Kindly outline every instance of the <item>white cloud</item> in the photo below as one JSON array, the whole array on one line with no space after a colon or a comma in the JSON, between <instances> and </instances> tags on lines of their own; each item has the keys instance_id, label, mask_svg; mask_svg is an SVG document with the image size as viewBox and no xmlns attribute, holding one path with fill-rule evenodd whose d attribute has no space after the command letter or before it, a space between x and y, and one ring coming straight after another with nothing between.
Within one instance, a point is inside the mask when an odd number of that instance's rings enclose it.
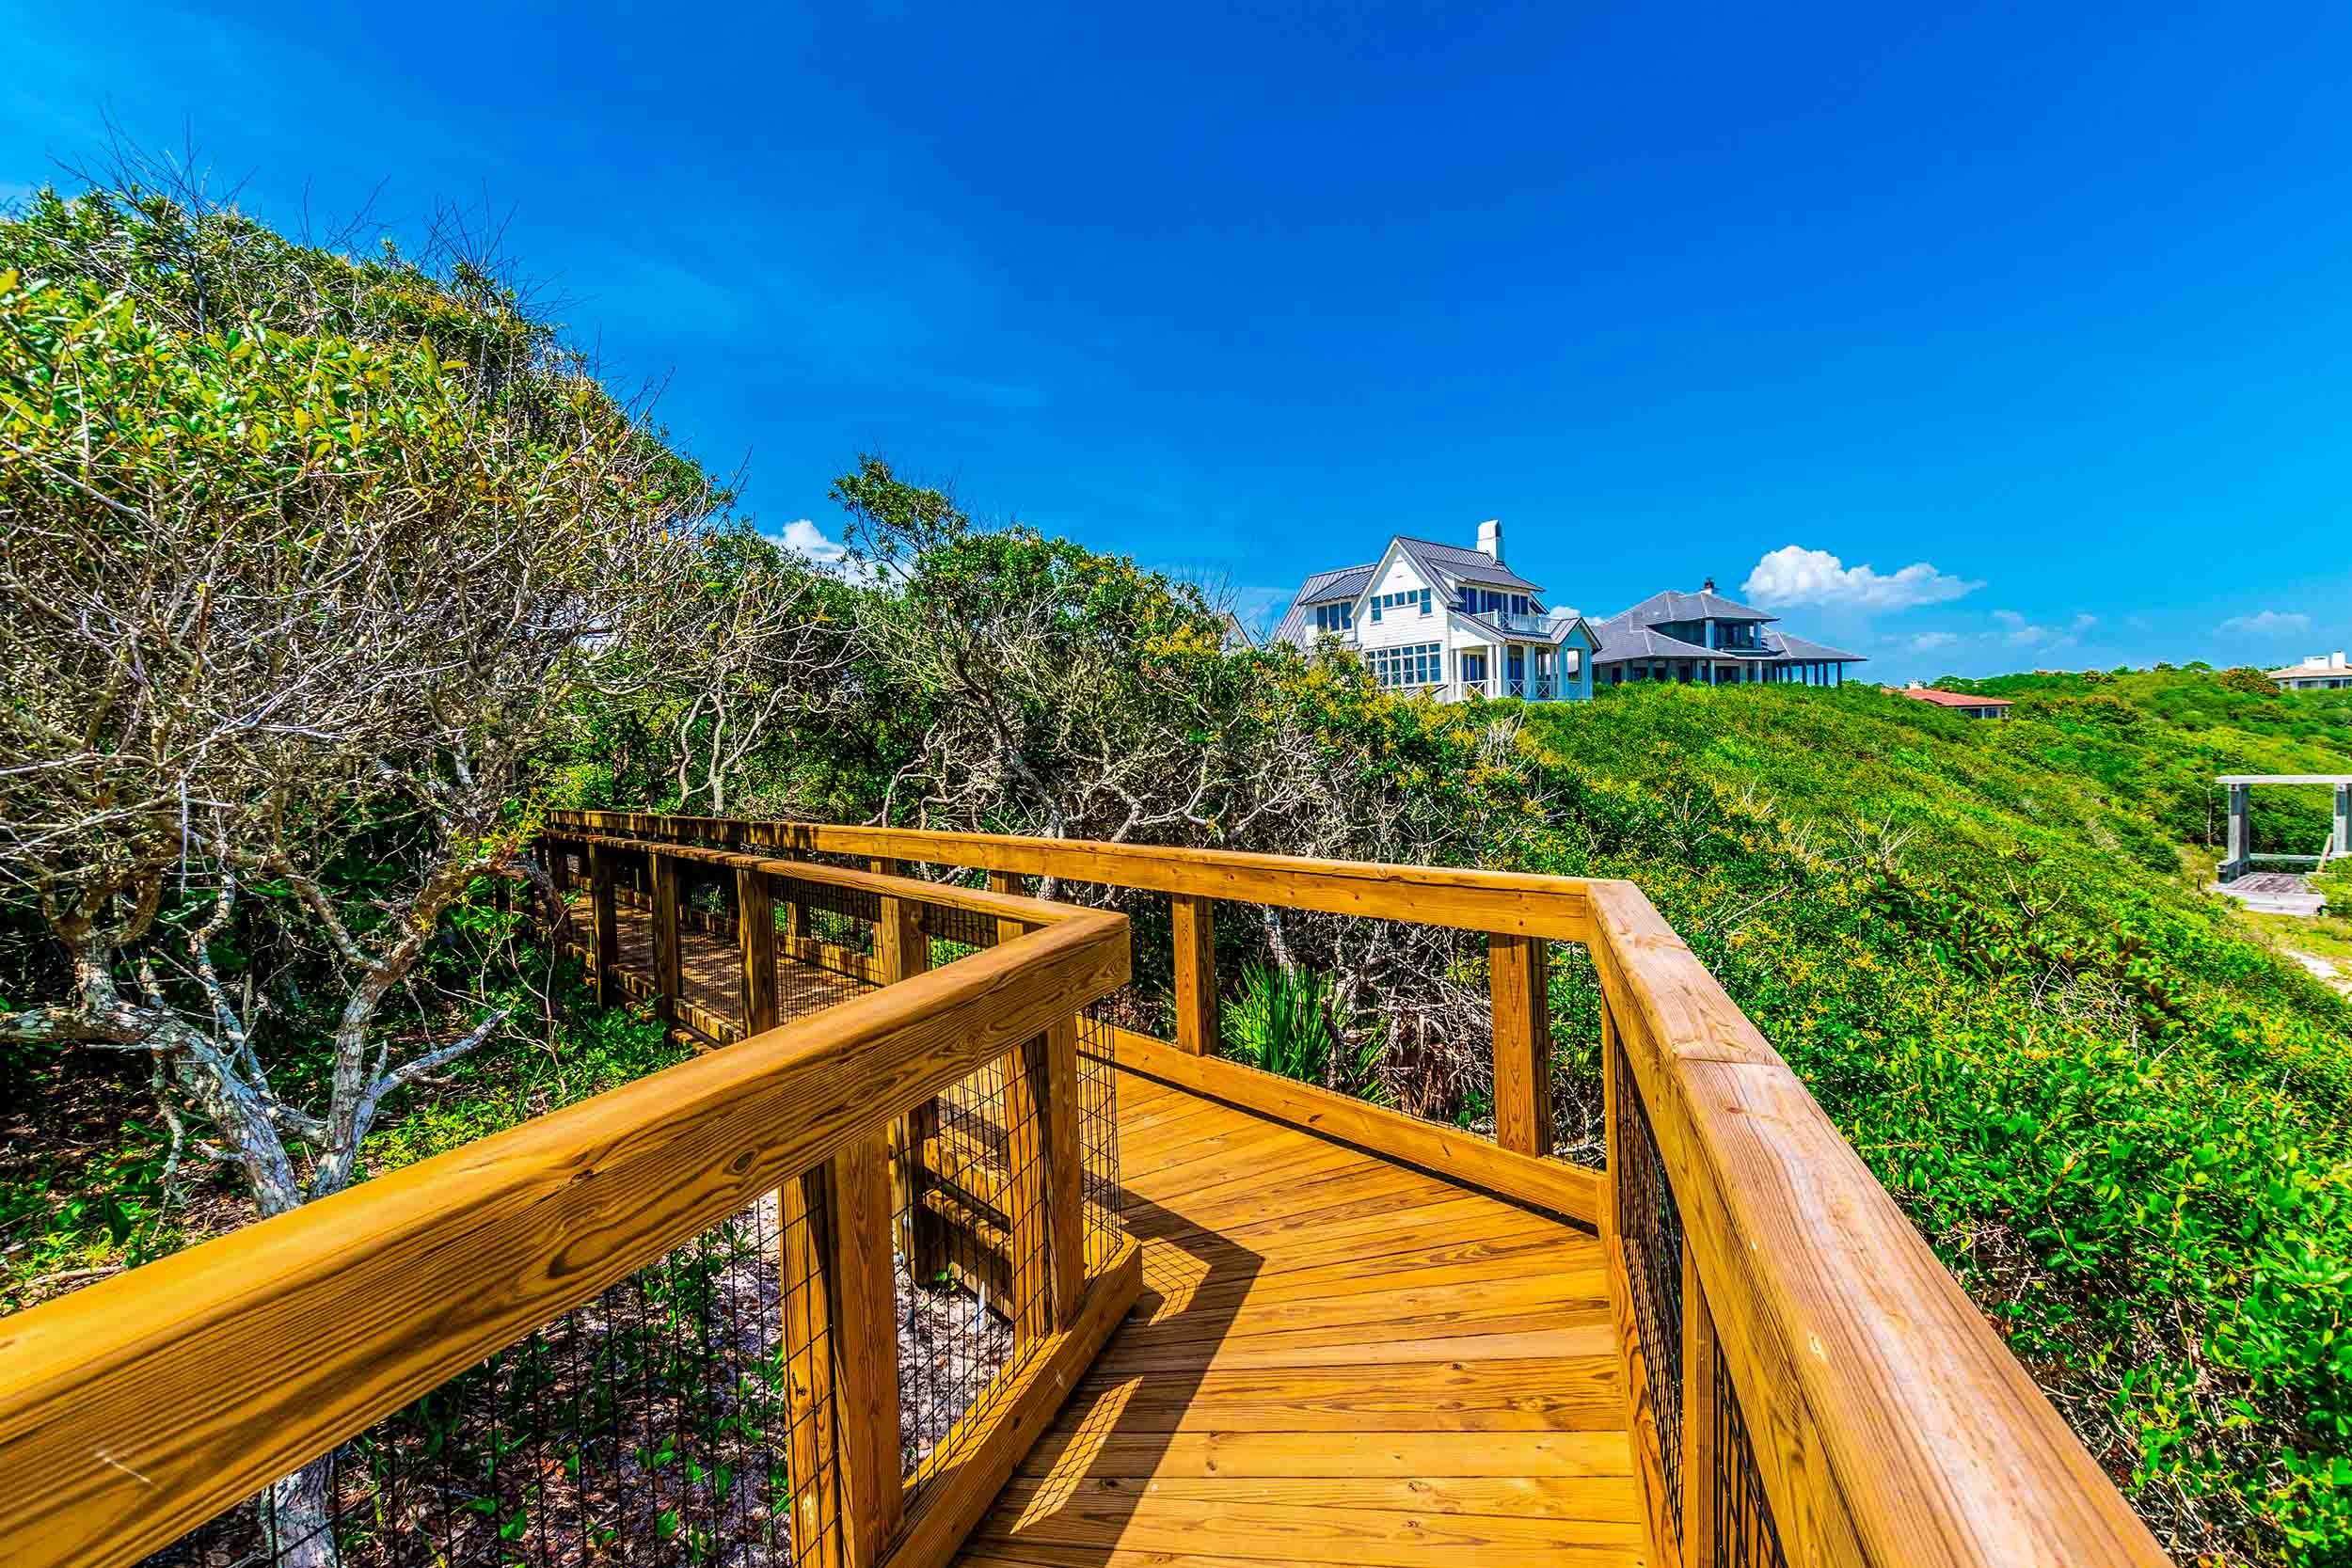
<instances>
[{"instance_id":1,"label":"white cloud","mask_svg":"<svg viewBox=\"0 0 2352 1568\"><path fill-rule=\"evenodd\" d=\"M1991 635L2010 647L2042 649L2047 653L2074 647L2080 641L2080 634L2098 625L2098 616L2088 612L2079 612L2063 627L2036 624L2015 610L2000 610L1992 612L1992 617L2003 629Z\"/></svg>"},{"instance_id":2,"label":"white cloud","mask_svg":"<svg viewBox=\"0 0 2352 1568\"><path fill-rule=\"evenodd\" d=\"M1943 573L1926 562L1915 562L1884 576L1867 563L1847 568L1837 555L1790 545L1763 555L1741 587L1745 596L1758 604L1775 606L1810 605L1867 610L1895 610L1955 599L1984 585L1981 581L1964 579Z\"/></svg>"},{"instance_id":3,"label":"white cloud","mask_svg":"<svg viewBox=\"0 0 2352 1568\"><path fill-rule=\"evenodd\" d=\"M2232 617L2221 622L2216 629L2221 635L2269 637L2303 634L2311 628L2311 618L2305 613L2265 610L2255 614Z\"/></svg>"},{"instance_id":4,"label":"white cloud","mask_svg":"<svg viewBox=\"0 0 2352 1568\"><path fill-rule=\"evenodd\" d=\"M1905 640L1903 645L1910 651L1915 653L1927 653L1938 651L1957 644L1961 641L1956 634L1944 631L1933 631L1916 635Z\"/></svg>"},{"instance_id":5,"label":"white cloud","mask_svg":"<svg viewBox=\"0 0 2352 1568\"><path fill-rule=\"evenodd\" d=\"M805 557L819 569L836 573L852 581L870 581L875 574L869 564L850 560L845 546L826 535L812 519L803 518L787 522L778 537L785 547Z\"/></svg>"}]
</instances>

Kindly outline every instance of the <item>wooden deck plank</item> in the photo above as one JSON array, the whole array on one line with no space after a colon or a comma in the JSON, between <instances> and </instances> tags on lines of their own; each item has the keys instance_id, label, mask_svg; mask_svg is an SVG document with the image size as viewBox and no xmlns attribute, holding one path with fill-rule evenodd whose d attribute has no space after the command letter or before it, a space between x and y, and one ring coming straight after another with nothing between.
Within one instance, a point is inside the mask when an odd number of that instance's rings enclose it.
<instances>
[{"instance_id":1,"label":"wooden deck plank","mask_svg":"<svg viewBox=\"0 0 2352 1568\"><path fill-rule=\"evenodd\" d=\"M1390 1568L1499 1568L1499 1564L1626 1565L1643 1562L1646 1528L1639 1509L1602 1250L1588 1232L1348 1145L1120 1074L1123 1217L1144 1244L1144 1295L958 1559L973 1568L1261 1568L1269 1563L1366 1563Z\"/></svg>"},{"instance_id":2,"label":"wooden deck plank","mask_svg":"<svg viewBox=\"0 0 2352 1568\"><path fill-rule=\"evenodd\" d=\"M1202 1552L1069 1546L1022 1540L977 1539L957 1561L974 1568L1263 1568L1269 1562L1327 1561L1351 1564L1363 1560L1345 1556L1321 1560L1293 1556L1286 1547L1255 1557L1207 1554ZM1507 1561L1548 1564L1552 1568L1627 1568L1646 1560L1620 1546L1565 1546L1533 1554L1523 1548ZM1444 1553L1424 1554L1412 1560L1417 1563L1454 1560Z\"/></svg>"},{"instance_id":3,"label":"wooden deck plank","mask_svg":"<svg viewBox=\"0 0 2352 1568\"><path fill-rule=\"evenodd\" d=\"M1259 1476L1121 1477L1095 1474L1086 1479L1084 1487L1109 1497L1147 1486L1153 1501L1184 1501L1219 1508L1322 1508L1486 1517L1518 1517L1622 1524L1640 1523L1640 1503L1628 1478L1540 1476L1376 1477L1350 1474L1308 1477ZM1049 1505L1059 1481L1017 1478L1002 1496L1009 1503L1017 1499L1024 1509Z\"/></svg>"},{"instance_id":4,"label":"wooden deck plank","mask_svg":"<svg viewBox=\"0 0 2352 1568\"><path fill-rule=\"evenodd\" d=\"M1025 1475L1157 1477L1172 1481L1230 1479L1238 1482L1269 1478L1374 1480L1587 1478L1630 1482L1632 1458L1624 1433L1605 1431L1484 1434L1474 1445L1449 1433L1399 1433L1357 1434L1225 1433L1150 1434L1117 1432L1065 1423L1041 1442L1022 1472Z\"/></svg>"}]
</instances>

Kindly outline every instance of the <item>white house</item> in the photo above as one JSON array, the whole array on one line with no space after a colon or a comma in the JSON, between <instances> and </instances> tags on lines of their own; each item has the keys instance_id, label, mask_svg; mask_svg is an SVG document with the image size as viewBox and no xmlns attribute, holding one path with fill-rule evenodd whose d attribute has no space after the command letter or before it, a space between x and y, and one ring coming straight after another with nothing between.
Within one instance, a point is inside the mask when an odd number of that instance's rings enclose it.
<instances>
[{"instance_id":1,"label":"white house","mask_svg":"<svg viewBox=\"0 0 2352 1568\"><path fill-rule=\"evenodd\" d=\"M1443 701L1474 695L1553 702L1591 697L1592 661L1600 645L1591 626L1572 610L1547 610L1540 587L1510 571L1504 562L1502 526L1490 519L1479 526L1475 549L1395 535L1371 564L1318 573L1307 579L1274 635L1305 648L1327 637L1357 651L1378 684L1387 689L1426 692Z\"/></svg>"},{"instance_id":2,"label":"white house","mask_svg":"<svg viewBox=\"0 0 2352 1568\"><path fill-rule=\"evenodd\" d=\"M2352 664L2347 664L2346 654L2338 650L2330 656L2310 656L2296 665L2268 672L2268 677L2284 691L2311 689L2352 689Z\"/></svg>"}]
</instances>

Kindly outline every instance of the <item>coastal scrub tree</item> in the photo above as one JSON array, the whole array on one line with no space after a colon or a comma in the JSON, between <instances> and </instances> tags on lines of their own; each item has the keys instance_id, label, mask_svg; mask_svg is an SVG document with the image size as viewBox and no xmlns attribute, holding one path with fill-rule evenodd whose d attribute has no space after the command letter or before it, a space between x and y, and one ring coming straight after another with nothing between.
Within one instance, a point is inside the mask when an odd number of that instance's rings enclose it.
<instances>
[{"instance_id":1,"label":"coastal scrub tree","mask_svg":"<svg viewBox=\"0 0 2352 1568\"><path fill-rule=\"evenodd\" d=\"M703 604L726 497L627 407L476 258L346 258L291 244L233 210L134 182L69 198L45 191L0 230L0 895L35 907L60 951L51 990L0 1014L0 1040L135 1054L147 1059L173 1154L233 1166L263 1216L280 1214L352 1181L369 1129L389 1098L484 1042L501 1022L465 996L418 997L444 918L481 877L547 879L528 860L532 817L515 800L528 757L601 679L692 682L695 666L734 660L747 627L776 633L758 614L680 616ZM277 1483L260 1510L276 1560L313 1568L335 1560L322 1463ZM760 669L772 685L799 678L775 635ZM683 630L692 657L663 664Z\"/></svg>"}]
</instances>

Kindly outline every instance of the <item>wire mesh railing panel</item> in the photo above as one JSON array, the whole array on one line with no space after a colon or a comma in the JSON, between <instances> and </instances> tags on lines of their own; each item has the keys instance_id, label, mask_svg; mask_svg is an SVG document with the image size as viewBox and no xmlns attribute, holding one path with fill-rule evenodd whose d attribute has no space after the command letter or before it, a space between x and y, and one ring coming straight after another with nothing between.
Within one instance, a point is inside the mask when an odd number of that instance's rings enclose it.
<instances>
[{"instance_id":1,"label":"wire mesh railing panel","mask_svg":"<svg viewBox=\"0 0 2352 1568\"><path fill-rule=\"evenodd\" d=\"M928 962L935 969L998 944L1009 933L1016 936L1029 927L1020 923L1001 920L997 915L972 909L938 904L926 904L920 911L919 923L928 945Z\"/></svg>"},{"instance_id":2,"label":"wire mesh railing panel","mask_svg":"<svg viewBox=\"0 0 2352 1568\"><path fill-rule=\"evenodd\" d=\"M1715 1371L1715 1450L1719 1469L1711 1486L1717 1568L1788 1568L1788 1561L1757 1468L1752 1438L1725 1365L1719 1356Z\"/></svg>"},{"instance_id":3,"label":"wire mesh railing panel","mask_svg":"<svg viewBox=\"0 0 2352 1568\"><path fill-rule=\"evenodd\" d=\"M1131 971L1129 981L1087 1006L1086 1018L1163 1040L1175 1039L1173 920L1168 895L1151 891L1065 881L1058 886L1061 900L1124 912L1130 923Z\"/></svg>"},{"instance_id":4,"label":"wire mesh railing panel","mask_svg":"<svg viewBox=\"0 0 2352 1568\"><path fill-rule=\"evenodd\" d=\"M1096 1044L1089 1042L1082 1021L1078 1067L1079 1132L1082 1155L1086 1267L1089 1276L1106 1266L1125 1238L1120 1215L1121 1205L1116 1078L1116 1042L1106 1037Z\"/></svg>"},{"instance_id":5,"label":"wire mesh railing panel","mask_svg":"<svg viewBox=\"0 0 2352 1568\"><path fill-rule=\"evenodd\" d=\"M1664 1478L1667 1508L1680 1530L1682 1496L1683 1377L1682 1222L1637 1085L1620 1045L1613 1057L1617 1144L1612 1164L1615 1177L1614 1213L1632 1305L1638 1352L1643 1367Z\"/></svg>"},{"instance_id":6,"label":"wire mesh railing panel","mask_svg":"<svg viewBox=\"0 0 2352 1568\"><path fill-rule=\"evenodd\" d=\"M1393 920L1350 916L1219 900L1213 905L1218 963L1220 1053L1245 1065L1363 1099L1425 1120L1491 1137L1494 1131L1494 1034L1487 972L1487 939L1483 933Z\"/></svg>"},{"instance_id":7,"label":"wire mesh railing panel","mask_svg":"<svg viewBox=\"0 0 2352 1568\"><path fill-rule=\"evenodd\" d=\"M930 1470L950 1460L986 1402L1004 1386L996 1374L1011 1361L1014 1346L1016 1276L1043 1260L1027 1252L1041 1226L1041 1158L1034 1130L1015 1125L1018 1096L1008 1092L1012 1077L1024 1070L1016 1057L988 1064L914 1109L894 1130L893 1187L903 1473L913 1480L910 1503L922 1492Z\"/></svg>"},{"instance_id":8,"label":"wire mesh railing panel","mask_svg":"<svg viewBox=\"0 0 2352 1568\"><path fill-rule=\"evenodd\" d=\"M156 1568L517 1568L521 1565L721 1563L749 1568L824 1558L820 1538L838 1530L832 1449L788 1393L791 1356L832 1355L830 1343L792 1345L786 1330L781 1260L814 1254L805 1237L782 1230L773 1194L439 1387L264 1493L146 1560ZM795 1551L796 1463L803 1539Z\"/></svg>"},{"instance_id":9,"label":"wire mesh railing panel","mask_svg":"<svg viewBox=\"0 0 2352 1568\"><path fill-rule=\"evenodd\" d=\"M874 894L780 874L771 879L771 893L778 930L779 1006L783 1019L803 1016L882 983L877 961L880 900Z\"/></svg>"},{"instance_id":10,"label":"wire mesh railing panel","mask_svg":"<svg viewBox=\"0 0 2352 1568\"><path fill-rule=\"evenodd\" d=\"M1582 942L1553 941L1547 943L1549 1032L1550 1040L1549 1096L1553 1125L1552 1154L1597 1170L1606 1164L1606 1138L1600 1018L1602 991L1590 948Z\"/></svg>"}]
</instances>

